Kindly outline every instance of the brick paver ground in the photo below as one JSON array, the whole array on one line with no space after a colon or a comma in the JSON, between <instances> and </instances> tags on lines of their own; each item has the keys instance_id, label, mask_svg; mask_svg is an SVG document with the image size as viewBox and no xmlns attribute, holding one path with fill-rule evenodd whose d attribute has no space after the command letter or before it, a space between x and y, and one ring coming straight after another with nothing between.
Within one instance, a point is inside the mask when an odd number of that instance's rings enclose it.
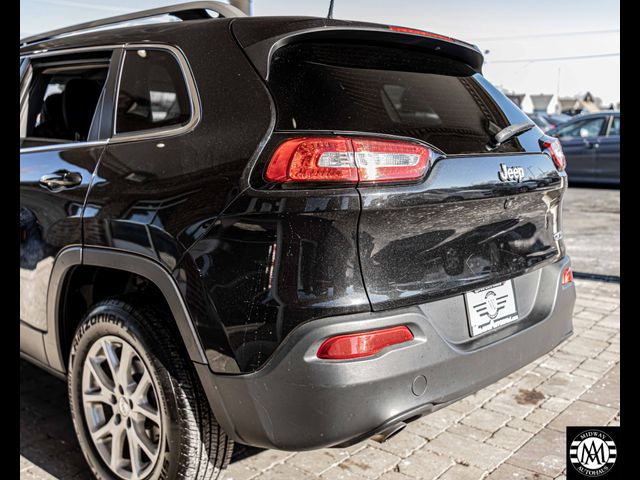
<instances>
[{"instance_id":1,"label":"brick paver ground","mask_svg":"<svg viewBox=\"0 0 640 480\"><path fill-rule=\"evenodd\" d=\"M619 284L577 279L578 296L574 318L574 335L551 353L470 397L410 424L404 431L383 444L367 441L346 449L328 449L298 453L264 450L239 446L224 478L228 480L273 480L277 479L310 480L352 480L375 479L388 480L435 479L444 480L565 479L565 425L619 425L620 378L619 373L620 346ZM67 404L65 384L22 361L21 365L20 464L22 479L80 479L91 478L74 436Z\"/></svg>"}]
</instances>

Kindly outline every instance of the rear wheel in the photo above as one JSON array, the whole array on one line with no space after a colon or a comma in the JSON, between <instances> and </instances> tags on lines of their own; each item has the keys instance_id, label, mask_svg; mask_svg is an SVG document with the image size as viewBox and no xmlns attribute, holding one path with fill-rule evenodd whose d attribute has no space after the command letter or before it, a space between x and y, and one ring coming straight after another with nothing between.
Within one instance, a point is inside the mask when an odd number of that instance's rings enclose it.
<instances>
[{"instance_id":1,"label":"rear wheel","mask_svg":"<svg viewBox=\"0 0 640 480\"><path fill-rule=\"evenodd\" d=\"M98 479L134 480L139 479L179 478L204 480L217 478L230 459L233 445L216 421L183 348L174 339L177 335L171 328L165 313L134 297L105 300L92 307L76 331L70 356L68 382L71 410L75 429L85 457Z\"/></svg>"}]
</instances>

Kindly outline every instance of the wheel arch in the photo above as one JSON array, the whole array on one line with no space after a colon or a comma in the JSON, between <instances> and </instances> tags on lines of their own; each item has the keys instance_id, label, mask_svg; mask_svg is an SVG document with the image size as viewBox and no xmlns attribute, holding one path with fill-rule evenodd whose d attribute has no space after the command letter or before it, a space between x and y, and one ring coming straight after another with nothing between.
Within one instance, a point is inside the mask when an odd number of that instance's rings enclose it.
<instances>
[{"instance_id":1,"label":"wheel arch","mask_svg":"<svg viewBox=\"0 0 640 480\"><path fill-rule=\"evenodd\" d=\"M47 297L47 330L44 340L46 354L50 367L61 373L66 373L67 368L63 345L65 305L69 291L69 284L77 267L95 267L134 274L152 283L166 301L191 361L208 365L204 351L179 288L169 271L157 262L144 256L105 248L84 247L74 246L61 251L57 256L50 279Z\"/></svg>"}]
</instances>

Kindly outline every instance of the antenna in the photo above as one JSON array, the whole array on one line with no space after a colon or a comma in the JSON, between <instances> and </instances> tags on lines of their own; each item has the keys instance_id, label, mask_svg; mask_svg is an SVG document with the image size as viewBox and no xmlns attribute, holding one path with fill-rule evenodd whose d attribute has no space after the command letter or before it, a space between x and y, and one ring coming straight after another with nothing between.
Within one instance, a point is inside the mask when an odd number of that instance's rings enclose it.
<instances>
[{"instance_id":1,"label":"antenna","mask_svg":"<svg viewBox=\"0 0 640 480\"><path fill-rule=\"evenodd\" d=\"M329 19L333 19L333 12L334 4L334 0L330 0L330 4L328 13L327 18Z\"/></svg>"}]
</instances>

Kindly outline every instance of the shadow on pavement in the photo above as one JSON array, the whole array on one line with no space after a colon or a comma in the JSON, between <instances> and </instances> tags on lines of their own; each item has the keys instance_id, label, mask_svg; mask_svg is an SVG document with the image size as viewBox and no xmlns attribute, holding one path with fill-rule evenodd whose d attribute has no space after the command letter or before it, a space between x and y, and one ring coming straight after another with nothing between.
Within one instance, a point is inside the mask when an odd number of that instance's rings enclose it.
<instances>
[{"instance_id":1,"label":"shadow on pavement","mask_svg":"<svg viewBox=\"0 0 640 480\"><path fill-rule=\"evenodd\" d=\"M76 439L70 416L67 398L67 390L65 382L30 364L24 360L20 360L20 444L21 470L32 464L58 479L89 479L93 477L85 461Z\"/></svg>"},{"instance_id":2,"label":"shadow on pavement","mask_svg":"<svg viewBox=\"0 0 640 480\"><path fill-rule=\"evenodd\" d=\"M620 283L620 276L612 275L606 275L602 274L573 271L573 277L578 278L591 280L604 282L611 283Z\"/></svg>"}]
</instances>

